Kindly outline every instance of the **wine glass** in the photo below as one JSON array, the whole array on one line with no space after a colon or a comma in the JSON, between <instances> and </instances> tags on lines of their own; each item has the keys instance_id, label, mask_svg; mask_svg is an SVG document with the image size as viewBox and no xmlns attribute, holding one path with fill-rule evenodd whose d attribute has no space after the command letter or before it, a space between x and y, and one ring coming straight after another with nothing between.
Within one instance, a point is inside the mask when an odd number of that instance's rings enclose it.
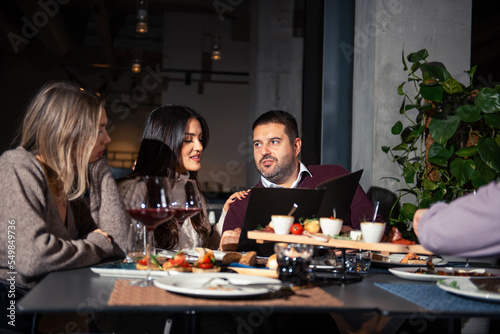
<instances>
[{"instance_id":1,"label":"wine glass","mask_svg":"<svg viewBox=\"0 0 500 334\"><path fill-rule=\"evenodd\" d=\"M195 181L190 179L185 180L179 180L175 181L172 191L172 208L175 208L175 213L174 218L177 223L181 226L185 220L198 214L202 210L202 206L201 195L199 190Z\"/></svg>"},{"instance_id":2,"label":"wine glass","mask_svg":"<svg viewBox=\"0 0 500 334\"><path fill-rule=\"evenodd\" d=\"M143 223L146 229L146 253L147 275L145 280L131 283L132 285L143 286L152 286L151 267L151 262L150 257L152 253L152 247L154 247L154 229L158 226L173 218L175 211L171 206L171 189L169 181L166 177L150 176L137 176L134 180L131 190L134 195L134 199L128 204L126 209L131 218L135 219Z\"/></svg>"}]
</instances>

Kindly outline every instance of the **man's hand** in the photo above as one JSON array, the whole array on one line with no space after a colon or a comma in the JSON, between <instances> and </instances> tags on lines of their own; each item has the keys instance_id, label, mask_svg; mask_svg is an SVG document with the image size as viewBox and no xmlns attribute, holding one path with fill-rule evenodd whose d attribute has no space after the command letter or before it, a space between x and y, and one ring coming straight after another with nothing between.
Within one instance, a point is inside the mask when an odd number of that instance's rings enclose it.
<instances>
[{"instance_id":1,"label":"man's hand","mask_svg":"<svg viewBox=\"0 0 500 334\"><path fill-rule=\"evenodd\" d=\"M224 232L221 238L219 249L222 251L236 251L241 233L241 228L237 228L234 230L229 230Z\"/></svg>"},{"instance_id":2,"label":"man's hand","mask_svg":"<svg viewBox=\"0 0 500 334\"><path fill-rule=\"evenodd\" d=\"M415 233L417 236L418 238L418 224L421 217L428 209L420 209L415 212L413 220L413 229Z\"/></svg>"}]
</instances>

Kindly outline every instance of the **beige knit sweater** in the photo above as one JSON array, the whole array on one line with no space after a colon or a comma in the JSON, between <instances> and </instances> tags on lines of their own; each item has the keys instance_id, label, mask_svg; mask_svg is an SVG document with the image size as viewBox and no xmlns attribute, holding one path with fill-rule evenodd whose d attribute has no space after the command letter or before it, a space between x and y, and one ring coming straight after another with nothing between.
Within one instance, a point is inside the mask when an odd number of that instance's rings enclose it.
<instances>
[{"instance_id":1,"label":"beige knit sweater","mask_svg":"<svg viewBox=\"0 0 500 334\"><path fill-rule=\"evenodd\" d=\"M0 228L0 279L4 281L14 276L16 286L32 287L50 272L62 269L81 267L96 264L113 255L123 255L126 241L126 234L130 219L124 209L106 160L102 159L89 165L90 191L89 199L81 198L70 202L66 216L67 228L64 224L59 215L55 199L50 189L42 167L36 158L22 147L7 151L0 157ZM101 233L91 232L99 227L111 236L113 244Z\"/></svg>"}]
</instances>

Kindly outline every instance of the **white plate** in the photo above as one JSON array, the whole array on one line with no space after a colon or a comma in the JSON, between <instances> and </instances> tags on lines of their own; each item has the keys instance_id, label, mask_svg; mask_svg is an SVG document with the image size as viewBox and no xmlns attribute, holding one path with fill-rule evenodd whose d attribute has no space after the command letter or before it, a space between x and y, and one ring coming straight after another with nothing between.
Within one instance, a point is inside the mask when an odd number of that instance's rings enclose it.
<instances>
[{"instance_id":1,"label":"white plate","mask_svg":"<svg viewBox=\"0 0 500 334\"><path fill-rule=\"evenodd\" d=\"M421 267L402 267L400 268L390 268L388 269L391 273L400 278L404 279L422 281L435 281L443 279L452 278L456 280L468 279L468 276L455 276L432 274L421 274L411 272L423 268ZM441 267L435 270L439 271L450 272L461 270L459 271L470 272L474 271L483 272L487 271L493 275L497 275L500 279L500 269L486 268L467 268L445 267ZM492 278L494 277L483 276L485 277L477 276L476 278Z\"/></svg>"},{"instance_id":2,"label":"white plate","mask_svg":"<svg viewBox=\"0 0 500 334\"><path fill-rule=\"evenodd\" d=\"M451 279L446 279L441 281L436 284L441 289L454 294L462 296L482 300L500 302L500 293L491 292L489 291L479 290L478 287L471 282L470 279L461 280ZM449 286L452 282L456 282L456 287Z\"/></svg>"},{"instance_id":3,"label":"white plate","mask_svg":"<svg viewBox=\"0 0 500 334\"><path fill-rule=\"evenodd\" d=\"M89 268L94 272L102 276L105 276L121 278L145 278L147 274L146 270L139 270L135 269L135 264L130 263L123 263L113 262L115 263L104 264ZM165 271L151 271L151 278L157 278L173 276L183 274L189 274L189 272Z\"/></svg>"},{"instance_id":4,"label":"white plate","mask_svg":"<svg viewBox=\"0 0 500 334\"><path fill-rule=\"evenodd\" d=\"M413 264L401 263L401 261L407 254L391 254L387 256L384 256L385 260L373 260L372 258L372 263L382 266L388 266L392 267L396 266L409 267L422 266L426 266L426 264ZM443 266L449 263L448 261L442 258L438 257L432 257L432 261L435 266ZM420 259L427 260L429 256L419 255Z\"/></svg>"},{"instance_id":5,"label":"white plate","mask_svg":"<svg viewBox=\"0 0 500 334\"><path fill-rule=\"evenodd\" d=\"M281 281L277 279L265 277L247 275L243 275L235 273L208 273L206 274L195 274L187 276L173 276L161 278L153 282L156 286L171 292L194 296L209 297L240 297L264 294L274 290ZM218 277L230 279L231 283L240 284L250 284L254 283L265 284L270 284L269 287L232 287L216 289L203 286L210 280ZM226 284L221 279L220 284Z\"/></svg>"}]
</instances>

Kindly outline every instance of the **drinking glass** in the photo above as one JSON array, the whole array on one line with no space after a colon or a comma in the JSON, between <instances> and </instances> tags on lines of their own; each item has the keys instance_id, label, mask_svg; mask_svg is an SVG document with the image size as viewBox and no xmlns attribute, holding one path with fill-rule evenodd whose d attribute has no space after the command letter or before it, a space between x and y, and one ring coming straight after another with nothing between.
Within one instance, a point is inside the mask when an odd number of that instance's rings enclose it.
<instances>
[{"instance_id":1,"label":"drinking glass","mask_svg":"<svg viewBox=\"0 0 500 334\"><path fill-rule=\"evenodd\" d=\"M143 286L152 286L151 267L151 262L150 257L152 253L152 247L154 247L154 229L158 226L173 218L175 211L171 206L171 189L169 181L166 177L150 176L139 176L134 179L134 183L131 190L135 197L129 204L126 209L131 218L140 221L146 227L146 254L147 272L146 279L131 283L132 285Z\"/></svg>"},{"instance_id":2,"label":"drinking glass","mask_svg":"<svg viewBox=\"0 0 500 334\"><path fill-rule=\"evenodd\" d=\"M179 180L175 181L172 191L172 206L175 210L174 220L178 223L181 227L185 220L198 214L201 212L202 208L201 194L194 180L189 179L187 180Z\"/></svg>"},{"instance_id":3,"label":"drinking glass","mask_svg":"<svg viewBox=\"0 0 500 334\"><path fill-rule=\"evenodd\" d=\"M351 252L346 254L346 265L347 271L352 272L365 272L369 270L371 263L371 251L360 251L358 252Z\"/></svg>"},{"instance_id":4,"label":"drinking glass","mask_svg":"<svg viewBox=\"0 0 500 334\"><path fill-rule=\"evenodd\" d=\"M126 263L135 263L139 260L144 258L145 254L146 246L146 230L144 224L138 221L135 221L130 224L128 232L127 242L126 249Z\"/></svg>"}]
</instances>

